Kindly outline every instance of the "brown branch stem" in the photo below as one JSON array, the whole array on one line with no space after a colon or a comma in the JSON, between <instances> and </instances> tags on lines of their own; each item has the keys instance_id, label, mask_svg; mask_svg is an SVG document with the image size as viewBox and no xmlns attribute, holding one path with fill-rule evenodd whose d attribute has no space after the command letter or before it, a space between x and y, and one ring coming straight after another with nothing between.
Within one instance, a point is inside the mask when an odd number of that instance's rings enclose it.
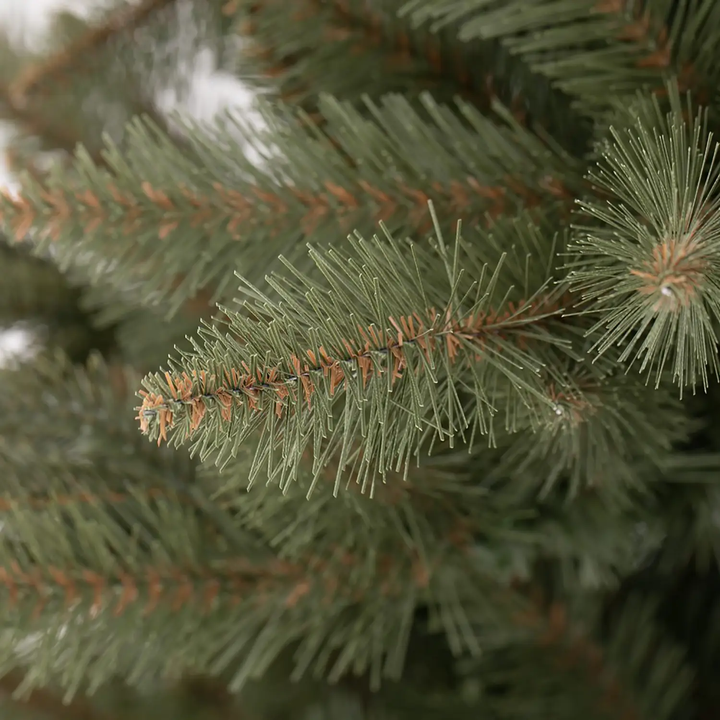
<instances>
[{"instance_id":1,"label":"brown branch stem","mask_svg":"<svg viewBox=\"0 0 720 720\"><path fill-rule=\"evenodd\" d=\"M347 388L348 376L356 372L360 375L364 386L372 376L390 373L392 383L401 378L408 365L404 352L404 345L416 345L429 358L438 345L444 347L450 361L454 364L465 341L476 343L475 361L481 360L485 343L505 339L506 334L514 336L521 347L526 341L523 332L526 328L562 313L558 291L515 304L510 303L502 312L493 310L457 321L448 313L444 319L435 308L426 308L424 319L417 314L388 319L396 331L380 330L373 325L365 327L358 325L362 342L343 339L347 357L333 359L324 348L305 351L310 364L294 355L287 361L287 367L258 368L254 373L245 362L241 371L234 368L225 369L225 378L220 380L205 373L177 376L166 373L167 395L140 391L144 399L137 418L144 433L148 432L151 422L159 423L158 444L167 439L167 429L173 426L176 414L182 412L190 417L189 433L193 433L200 425L208 408L207 401L212 400L220 410L223 420L230 421L234 404L247 405L251 412L260 412L259 400L274 393L275 414L281 418L286 407L284 400L300 387L309 406L316 384L314 378L321 374L328 379L331 397L342 382Z\"/></svg>"},{"instance_id":2,"label":"brown branch stem","mask_svg":"<svg viewBox=\"0 0 720 720\"><path fill-rule=\"evenodd\" d=\"M88 54L119 33L125 31L130 31L141 26L151 15L175 0L145 0L139 4L123 8L110 16L104 24L90 28L85 34L56 53L28 68L12 86L11 95L15 104L20 107L26 105L31 95L51 81L55 81L64 73L74 68L81 62L89 62Z\"/></svg>"},{"instance_id":3,"label":"brown branch stem","mask_svg":"<svg viewBox=\"0 0 720 720\"><path fill-rule=\"evenodd\" d=\"M323 12L323 53L333 44L342 44L344 54L350 53L356 57L370 53L381 53L379 60L385 67L389 76L402 76L402 72L421 62L425 66L415 80L422 89L437 90L441 80L445 85L449 81L459 95L483 110L489 110L495 97L492 74L488 72L477 87L467 63L458 51L449 59L443 56L440 40L431 32L421 40L414 38L402 27L390 32L378 12L365 6L362 14L355 14L345 0L337 0L327 3L316 0L300 0L294 4L291 22L300 23L316 20ZM240 27L242 35L253 39L254 45L247 53L263 62L263 72L276 85L283 75L291 74L296 85L291 92L281 91L280 98L291 105L302 94L314 94L311 83L299 81L292 71L294 67L317 48L311 46L287 56L271 43L264 40L258 19L264 11L287 13L283 0L231 0L224 7L225 14L232 15L246 7L247 15ZM515 104L513 110L517 120L524 121L522 110ZM324 120L317 112L312 112L311 118L322 127Z\"/></svg>"},{"instance_id":4,"label":"brown branch stem","mask_svg":"<svg viewBox=\"0 0 720 720\"><path fill-rule=\"evenodd\" d=\"M679 65L674 62L672 43L668 27L663 26L658 29L654 28L651 19L651 2L630 0L597 0L594 10L599 13L616 16L622 19L617 37L621 41L634 44L643 51L636 63L636 67L657 70L659 75L653 91L660 96L665 95L664 73L674 68L680 90L685 91L693 89L701 104L707 103L708 90L697 76L697 72L690 62ZM624 20L629 8L632 12L632 18L628 21Z\"/></svg>"}]
</instances>

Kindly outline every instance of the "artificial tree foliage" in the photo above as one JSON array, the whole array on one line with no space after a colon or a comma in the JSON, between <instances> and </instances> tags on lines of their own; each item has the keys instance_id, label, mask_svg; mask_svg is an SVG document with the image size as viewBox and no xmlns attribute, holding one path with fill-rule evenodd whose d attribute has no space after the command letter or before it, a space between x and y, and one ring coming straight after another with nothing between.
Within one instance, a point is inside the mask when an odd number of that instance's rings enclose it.
<instances>
[{"instance_id":1,"label":"artificial tree foliage","mask_svg":"<svg viewBox=\"0 0 720 720\"><path fill-rule=\"evenodd\" d=\"M104 8L84 22L63 17L46 55L3 45L11 70L2 76L3 107L18 129L12 147L17 185L0 196L7 292L0 292L3 315L15 321L68 305L55 322L82 315L93 351L73 355L60 343L0 373L0 555L0 669L27 711L110 713L174 712L179 717L532 720L537 719L707 720L718 712L720 467L717 334L720 317L717 84L720 6L707 0L147 0ZM162 98L187 94L193 51L214 53L215 64L254 92L253 106L222 113L211 122L168 112Z\"/></svg>"}]
</instances>

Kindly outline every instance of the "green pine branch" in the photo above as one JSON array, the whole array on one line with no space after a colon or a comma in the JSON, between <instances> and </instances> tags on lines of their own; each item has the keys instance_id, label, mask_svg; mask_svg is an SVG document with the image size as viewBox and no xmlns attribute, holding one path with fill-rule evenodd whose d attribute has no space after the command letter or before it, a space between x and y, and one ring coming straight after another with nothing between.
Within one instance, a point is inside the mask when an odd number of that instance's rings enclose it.
<instances>
[{"instance_id":1,"label":"green pine branch","mask_svg":"<svg viewBox=\"0 0 720 720\"><path fill-rule=\"evenodd\" d=\"M237 514L283 558L296 562L313 550L317 536L340 554L378 546L380 528L391 533L382 543L390 549L399 538L426 559L432 555L432 548L444 544L472 554L474 564L501 582L531 577L538 562L552 560L561 566L565 588L600 590L616 587L618 577L632 570L661 545L663 527L655 508L637 507L637 497L646 499L646 493L633 491L611 497L602 486L578 494L571 503L559 488L539 500L536 493L542 482L527 488L520 473L500 475L497 465L503 449L493 452L484 449L467 461L467 453L461 450L424 459L404 481L400 473L390 472L385 483L377 482L371 493L357 483L347 482L341 489L337 487L337 456L333 457L317 480L313 477L310 452L303 459L296 482L279 492L276 482L248 480L255 448L246 442L220 475L209 462L201 466L198 473L205 487L212 488L216 504ZM637 529L641 522L646 529L646 537L639 537Z\"/></svg>"},{"instance_id":2,"label":"green pine branch","mask_svg":"<svg viewBox=\"0 0 720 720\"><path fill-rule=\"evenodd\" d=\"M500 442L496 473L512 478L520 486L538 489L542 498L559 485L572 497L591 490L617 502L628 501L627 492L644 492L648 484L648 470L657 474L679 445L688 441L693 427L689 414L675 395L673 385L666 376L661 387L648 387L641 377L628 374L617 353L594 362L567 363L563 384L552 384L550 389L555 415L542 425L530 446L526 435L510 435Z\"/></svg>"},{"instance_id":3,"label":"green pine branch","mask_svg":"<svg viewBox=\"0 0 720 720\"><path fill-rule=\"evenodd\" d=\"M632 97L637 91L646 88L662 93L667 77L678 76L682 89L695 91L708 99L718 83L717 67L713 42L720 28L720 7L712 0L661 0L657 2L633 2L626 0L540 0L529 3L525 0L471 0L459 3L455 0L409 0L401 12L413 18L415 23L429 22L437 30L451 24L459 41L468 42L478 38L501 40L512 53L522 58L535 72L552 80L556 87L574 97L580 110L592 116L607 109L608 101L619 96Z\"/></svg>"},{"instance_id":4,"label":"green pine branch","mask_svg":"<svg viewBox=\"0 0 720 720\"><path fill-rule=\"evenodd\" d=\"M13 82L23 69L38 61L38 57L27 48L18 46L4 33L0 33L0 118L12 124L14 134L4 148L5 156L11 169L15 171L31 169L39 151L63 151L69 155L73 153L82 140L87 140L87 136L80 132L76 123L71 123L67 117L60 119L53 108L20 102L12 88ZM97 162L101 162L100 156L93 156Z\"/></svg>"},{"instance_id":5,"label":"green pine branch","mask_svg":"<svg viewBox=\"0 0 720 720\"><path fill-rule=\"evenodd\" d=\"M355 228L374 226L381 218L394 234L422 236L430 229L425 205L431 198L440 212L475 224L529 206L567 204L584 184L574 162L518 126L502 108L497 108L497 124L462 102L455 111L423 95L424 112L417 111L401 96L389 96L379 105L367 100L366 115L351 105L324 98L321 107L328 124L324 132L305 123L303 115L285 114L280 122L268 109L269 132L264 135L235 118L212 134L195 127L184 152L151 123L138 121L129 127L124 151L109 143L106 155L107 169L94 165L84 152L79 154L73 169L56 168L42 183L26 178L21 196L4 195L0 211L3 224L17 240L34 230L52 246L64 266L80 262L92 276L93 264L103 261L93 280L135 287L148 304L169 298L175 310L203 288L215 298L229 298L235 289L234 269L256 283L268 269L268 260L281 254L298 260L303 237L321 245L335 244ZM101 270L112 260L113 276ZM252 156L254 150L265 161L259 166Z\"/></svg>"},{"instance_id":6,"label":"green pine branch","mask_svg":"<svg viewBox=\"0 0 720 720\"><path fill-rule=\"evenodd\" d=\"M640 370L654 376L658 384L668 364L679 386L708 386L710 374L718 376L717 341L714 327L720 315L719 217L716 195L718 179L717 144L707 128L706 114L701 112L688 122L678 94L673 95L673 110L665 116L656 100L648 100L634 127L612 130L612 139L602 150L602 160L589 178L608 197L608 201L589 199L580 204L590 223L581 226L572 250L574 285L597 313L595 352L601 354L615 347L622 348L620 361L639 362ZM654 118L652 123L642 122L647 115Z\"/></svg>"},{"instance_id":7,"label":"green pine branch","mask_svg":"<svg viewBox=\"0 0 720 720\"><path fill-rule=\"evenodd\" d=\"M469 596L463 558L446 541L429 548L427 558L405 544L400 548L395 525L373 535L372 546L356 546L354 552L343 552L315 535L308 551L294 561L280 558L239 520L193 488L190 501L171 492L159 497L132 490L130 501L59 504L40 509L19 495L3 509L4 530L0 540L0 603L6 621L0 651L0 673L23 666L28 672L19 693L58 682L69 700L82 686L91 692L115 677L146 688L159 680L185 674L230 675L230 690L237 692L250 678L259 677L284 649L295 648L295 680L310 670L334 681L350 673L368 675L376 686L382 677L399 678L416 607L427 604L436 606L450 630L463 614L457 598ZM492 593L492 580L484 582Z\"/></svg>"},{"instance_id":8,"label":"green pine branch","mask_svg":"<svg viewBox=\"0 0 720 720\"><path fill-rule=\"evenodd\" d=\"M9 43L0 49L4 61L0 89L0 113L12 122L16 131L7 152L13 169L19 174L31 172L38 176L45 175L49 158L38 157L42 151L62 151L63 161L82 145L99 167L103 164L103 138L105 133L121 144L126 123L135 116L147 116L173 136L179 146L183 141L157 104L158 89L164 85L177 91L188 81L176 67L167 68L158 61L172 8L172 0L149 0L136 4L123 0L111 9L102 8L89 21L67 12L54 15L50 28L51 51L39 55L23 48L19 51ZM214 9L214 2L193 5L196 15L204 16ZM153 51L149 52L140 38L148 33L153 36ZM94 102L85 102L90 95Z\"/></svg>"},{"instance_id":9,"label":"green pine branch","mask_svg":"<svg viewBox=\"0 0 720 720\"><path fill-rule=\"evenodd\" d=\"M238 62L244 82L265 93L275 94L284 102L301 107L321 126L325 121L317 105L320 95L328 94L341 100L357 101L366 95L375 99L388 93L401 92L412 102L421 92L431 92L439 102L450 102L457 96L484 113L490 113L497 102L509 108L515 120L523 126L536 128L540 125L565 147L587 140L587 127L570 109L560 93L552 93L548 83L529 72L496 42L456 44L453 30L431 31L427 25L416 26L398 15L402 0L371 2L352 0L301 0L293 6L292 23L287 22L288 6L280 0L233 0L225 6L225 13L230 15L241 39Z\"/></svg>"},{"instance_id":10,"label":"green pine branch","mask_svg":"<svg viewBox=\"0 0 720 720\"><path fill-rule=\"evenodd\" d=\"M227 3L226 13L230 14L241 40L239 53L244 82L258 86L262 91L275 93L283 102L300 106L311 115L316 112L318 98L325 93L342 100L356 101L367 95L376 98L389 93L402 92L412 96L431 90L439 100L450 101L458 94L477 107L489 109L491 99L484 88L473 88L473 78L463 58L458 57L452 67L456 73L455 81L444 71L438 39L431 36L421 54L402 24L392 22L390 13L358 17L352 14L344 3L319 0L302 0L294 5L289 24L287 4L277 0L252 1L243 0Z\"/></svg>"},{"instance_id":11,"label":"green pine branch","mask_svg":"<svg viewBox=\"0 0 720 720\"><path fill-rule=\"evenodd\" d=\"M459 82L474 91L471 101L480 109L486 110L498 101L509 108L518 122L541 133L548 135L565 148L573 148L574 152L584 153L589 136L588 122L572 109L567 95L553 88L546 78L536 73L495 39L476 39L462 43L457 42L457 30L454 26L432 27L426 22L416 22L404 12L405 0L324 0L355 23L364 26L369 34L378 34L400 47L408 46L413 57L429 63L442 85Z\"/></svg>"},{"instance_id":12,"label":"green pine branch","mask_svg":"<svg viewBox=\"0 0 720 720\"><path fill-rule=\"evenodd\" d=\"M303 450L312 441L316 476L336 448L341 453L339 467L357 461L359 478L384 477L390 468L406 468L426 440L473 443L478 433L492 437L496 414L508 430L526 428L556 408L547 392L547 383L563 381L557 373L558 357L572 353L573 329L562 327L563 285L551 287L555 243L527 221L507 224L505 234L484 233L481 244L458 239L446 247L438 224L432 249L387 239L349 239L351 254L310 249L309 255L322 282L315 281L284 261L293 277L268 276L268 283L281 300L278 304L245 281L248 300L243 313L228 310L229 335L212 328L204 332L204 345L170 363L170 371L146 376L139 418L144 432L153 440L171 439L175 446L189 441L202 458L218 452L217 462L223 464L257 428L264 429L251 477L265 464L271 477L280 472L282 486L295 475ZM512 250L504 242L512 232L520 239ZM360 453L349 457L353 441L361 443Z\"/></svg>"}]
</instances>

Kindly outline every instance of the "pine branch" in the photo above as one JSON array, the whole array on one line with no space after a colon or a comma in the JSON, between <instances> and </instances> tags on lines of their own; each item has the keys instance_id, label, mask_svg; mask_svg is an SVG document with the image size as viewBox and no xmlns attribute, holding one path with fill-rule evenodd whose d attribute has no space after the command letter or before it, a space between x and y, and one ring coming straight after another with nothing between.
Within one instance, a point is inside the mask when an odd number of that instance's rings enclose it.
<instances>
[{"instance_id":1,"label":"pine branch","mask_svg":"<svg viewBox=\"0 0 720 720\"><path fill-rule=\"evenodd\" d=\"M114 78L100 77L93 86L81 88L77 93L66 87L58 92L58 82L54 75L56 69L61 74L67 70L75 80L79 71L91 68L97 73L98 68L108 73L116 59L114 53L110 62L103 58L81 56L75 59L69 68L55 67L55 60L64 57L65 51L47 58L26 57L27 53L20 55L6 40L3 55L8 55L13 67L5 73L0 85L0 113L17 126L24 136L36 138L42 143L41 150L62 150L71 157L81 142L96 165L103 166L102 133L110 130L116 140L118 119L123 125L125 119L140 115L149 117L159 126L172 133L164 116L158 110L151 96L142 86L144 78L129 76L127 66ZM123 14L119 13L103 26L90 28L76 41L70 44L70 49L87 44L87 53L97 53L111 37L99 37L113 29L121 32ZM122 92L109 97L111 108L101 101L88 108L83 100L89 93L97 92L99 86L108 81L124 83ZM44 173L35 169L18 147L10 146L8 152L9 158L19 173L31 171L38 177ZM144 18L143 5L137 6L133 3L126 18L131 20L127 30L133 32L135 19L141 24ZM17 90L27 76L39 73L40 86L29 88L27 97ZM95 47L85 42L98 34L99 46ZM173 132L173 137L179 146L183 146L183 139ZM129 83L131 91L127 97L123 88ZM45 68L51 76L43 81ZM137 20L133 14L136 9L139 13ZM117 103L122 98L122 107ZM38 151L33 147L31 153Z\"/></svg>"},{"instance_id":2,"label":"pine branch","mask_svg":"<svg viewBox=\"0 0 720 720\"><path fill-rule=\"evenodd\" d=\"M424 96L422 115L401 97L390 96L379 106L367 101L368 118L351 106L323 98L322 109L328 124L324 133L307 125L303 116L286 115L283 124L267 115L272 130L266 141L273 151L267 167L257 167L248 157L248 145L256 147L265 139L236 119L213 135L194 127L190 138L192 152L181 153L159 129L138 120L128 131L127 149L122 153L111 145L106 155L109 171L101 170L80 153L73 172L59 170L42 183L26 182L22 195L1 197L3 223L18 240L35 227L68 265L78 257L109 257L116 261L114 282L141 281L145 299L155 303L169 297L175 310L201 289L208 289L216 301L235 289L232 270L241 267L244 275L255 283L268 270L268 260L281 254L297 258L300 240L307 235L320 244L335 243L354 229L384 220L393 233L421 235L430 230L425 206L431 198L442 213L475 224L526 206L566 204L583 184L573 161L520 128L502 108L497 108L498 126L463 103L458 108L462 117ZM224 149L220 155L212 149L219 142Z\"/></svg>"},{"instance_id":3,"label":"pine branch","mask_svg":"<svg viewBox=\"0 0 720 720\"><path fill-rule=\"evenodd\" d=\"M611 197L610 202L588 201L580 203L586 215L596 223L579 228L583 233L572 249L578 265L573 273L575 286L600 316L593 330L601 334L594 348L599 355L615 345L624 348L619 360L641 361L640 370L655 375L658 384L667 362L672 361L672 374L681 387L701 384L707 389L710 373L718 375L717 343L714 326L720 314L720 216L717 199L718 167L716 162L717 144L707 129L706 114L701 113L686 123L678 92L671 89L672 112L665 116L656 99L647 101L634 128L612 131L613 140L604 149L602 161L590 179Z\"/></svg>"},{"instance_id":4,"label":"pine branch","mask_svg":"<svg viewBox=\"0 0 720 720\"><path fill-rule=\"evenodd\" d=\"M87 63L89 55L97 48L105 44L114 36L122 32L128 33L141 26L157 11L175 0L143 0L143 2L124 7L116 13L110 15L102 25L92 27L83 35L69 45L58 52L28 68L13 85L10 94L14 105L20 108L25 106L33 95L51 83L57 83L65 73L76 70L82 63Z\"/></svg>"},{"instance_id":5,"label":"pine branch","mask_svg":"<svg viewBox=\"0 0 720 720\"><path fill-rule=\"evenodd\" d=\"M657 472L676 447L689 439L691 424L687 411L671 391L672 387L666 378L662 388L650 388L638 377L625 375L622 364L614 353L591 364L587 362L569 363L563 384L549 383L548 395L552 400L555 414L539 429L530 448L526 436L510 436L500 445L501 453L496 471L501 476L513 478L518 487L539 488L541 497L546 497L559 483L569 496L573 498L589 489L607 498L627 495L631 491L642 490L646 483L645 473L649 464Z\"/></svg>"},{"instance_id":6,"label":"pine branch","mask_svg":"<svg viewBox=\"0 0 720 720\"><path fill-rule=\"evenodd\" d=\"M317 107L318 97L325 92L342 100L356 101L366 96L376 98L388 92L401 92L412 101L422 91L430 91L436 100L447 103L459 96L484 113L490 113L497 103L507 106L516 122L544 136L550 135L562 147L585 153L590 132L588 122L571 109L568 96L552 90L547 80L531 72L496 41L457 44L453 28L431 31L427 25L409 23L398 14L403 0L299 0L292 23L287 23L287 7L281 0L233 0L225 5L225 13L234 17L238 33L243 39L240 52L244 67L252 66L243 79L246 83L259 84L261 92L276 92L283 101L301 106L321 128L326 122Z\"/></svg>"},{"instance_id":7,"label":"pine branch","mask_svg":"<svg viewBox=\"0 0 720 720\"><path fill-rule=\"evenodd\" d=\"M20 98L14 90L17 76L23 76L23 68L34 68L41 61L28 57L11 46L7 39L2 39L2 62L8 65L0 81L0 116L13 124L16 137L12 138L6 149L8 164L17 174L31 173L38 181L45 172L36 167L35 156L38 152L59 150L71 157L80 145L84 144L94 164L102 166L104 162L100 132L118 119L105 117L99 128L93 109L88 111L77 107L82 104L80 98L67 99L71 96L65 91L52 95L48 93L37 93L29 98ZM167 124L152 103L145 99L131 96L127 101L126 111L131 115L146 115L162 128ZM180 139L176 137L177 144L182 144ZM95 64L87 61L88 67Z\"/></svg>"},{"instance_id":8,"label":"pine branch","mask_svg":"<svg viewBox=\"0 0 720 720\"><path fill-rule=\"evenodd\" d=\"M266 471L252 483L248 475L257 446L246 442L219 475L209 463L200 468L202 486L212 488L218 505L239 514L281 557L300 562L306 553L318 551L313 545L317 536L329 547L354 553L357 548L374 547L378 540L378 528L402 528L403 542L428 558L428 549L445 546L454 551L468 552L474 563L480 556L485 567L492 567L497 579L528 570L541 558L552 558L562 563L565 588L614 587L619 573L634 570L641 549L636 532L639 522L652 529L649 538L663 532L662 524L651 506L634 513L632 503L640 493L645 499L644 488L617 489L618 479L611 474L569 501L565 490L559 487L538 503L537 494L547 481L542 469L550 463L534 463L532 484L513 467L507 474L499 466L506 450L501 437L497 449L483 448L469 459L465 450L446 451L421 460L405 480L400 472L390 471L386 480L364 488L361 484L348 482L340 486L339 455L330 457L317 480L313 477L311 452L304 453L296 482L280 491L276 483L269 481ZM658 475L642 478L644 487Z\"/></svg>"},{"instance_id":9,"label":"pine branch","mask_svg":"<svg viewBox=\"0 0 720 720\"><path fill-rule=\"evenodd\" d=\"M318 0L333 8L336 14L362 29L370 39L377 37L410 55L416 63L420 61L427 65L442 87L451 83L461 91L468 87L473 93L466 98L479 109L487 111L499 102L509 108L517 123L536 130L539 134L551 135L558 144L564 147L584 150L588 137L587 123L573 111L566 96L559 92L553 92L545 79L531 72L499 43L495 41L457 43L455 28L431 28L422 23L408 23L404 11L405 0Z\"/></svg>"},{"instance_id":10,"label":"pine branch","mask_svg":"<svg viewBox=\"0 0 720 720\"><path fill-rule=\"evenodd\" d=\"M282 650L298 643L296 677L313 666L334 681L350 672L369 673L376 683L382 676L399 677L415 608L422 600L453 605L460 573L446 557L445 547L434 547L428 559L406 546L398 550L394 525L373 538L377 548L346 552L328 546L316 536L311 551L291 562L277 557L229 515L196 491L194 508L181 505L169 497L148 503L139 496L134 511L129 507L120 522L101 505L81 516L63 507L46 516L17 509L14 517L7 516L0 542L0 602L12 633L11 646L29 633L39 633L36 646L26 651L22 660L29 668L27 689L55 680L62 684L71 699L79 676L95 687L116 676L134 684L181 672L216 676L231 670L230 691L237 692L248 678L261 675ZM436 582L431 568L453 573L450 581ZM153 637L152 650L141 638ZM317 607L323 607L322 622L318 622ZM67 633L50 632L62 625ZM276 642L280 623L282 643Z\"/></svg>"},{"instance_id":11,"label":"pine branch","mask_svg":"<svg viewBox=\"0 0 720 720\"><path fill-rule=\"evenodd\" d=\"M8 476L3 484L5 493L0 501L0 512L10 512L20 508L26 508L35 511L52 510L59 507L68 506L77 506L85 504L119 505L136 501L138 495L128 492L122 492L110 490L104 491L90 491L85 488L66 493L58 493L59 487L62 483L62 469L58 468L58 483L49 494L44 496L23 494L18 494L12 497L7 494ZM134 492L149 500L167 497L170 493L177 494L177 488L149 487ZM0 447L0 462L7 473L7 468L5 464L6 456L2 456L4 448ZM73 484L82 485L75 474ZM180 501L183 501L181 492ZM98 476L96 480L101 481Z\"/></svg>"},{"instance_id":12,"label":"pine branch","mask_svg":"<svg viewBox=\"0 0 720 720\"><path fill-rule=\"evenodd\" d=\"M504 234L486 236L479 250L458 237L452 249L445 247L440 229L432 251L376 238L368 243L358 236L352 241L353 254L348 260L331 250L322 253L310 248L309 255L324 281L316 283L284 261L298 283L274 275L266 280L283 302L277 305L247 282L247 316L229 310L230 335L209 328L203 349L195 342L195 352L170 363L172 371L146 376L139 417L143 432L159 443L170 436L176 446L193 438L192 450L204 458L217 453L217 463L225 463L243 441L263 425L263 438L250 475L251 479L265 463L271 479L280 472L281 486L296 475L301 455L312 434L315 451L314 477L338 448L341 468L353 459L347 456L354 439L362 444L359 481L407 465L427 437L473 443L476 433L492 435L492 418L501 406L507 428L527 426L519 420L552 411L541 381L541 370L553 378L559 354L572 353L571 340L553 322L562 312L563 287L547 288L552 272L552 244L541 244L537 228L519 223L507 227L526 240L511 254L518 259L502 277ZM484 253L495 254L495 268L481 260ZM470 401L460 399L460 386L470 392ZM445 277L438 276L437 267L445 267ZM282 446L282 459L273 454Z\"/></svg>"},{"instance_id":13,"label":"pine branch","mask_svg":"<svg viewBox=\"0 0 720 720\"><path fill-rule=\"evenodd\" d=\"M668 76L677 75L684 90L693 88L701 94L717 85L717 65L714 58L713 39L720 28L720 9L714 0L642 2L631 0L540 0L528 8L525 0L503 1L471 0L459 7L455 0L410 0L402 10L417 23L429 21L436 30L450 24L457 27L457 38L466 43L477 38L501 40L513 54L520 56L534 71L551 79L557 87L577 99L578 107L590 115L606 109L609 101L619 96L630 96L647 86L662 94Z\"/></svg>"},{"instance_id":14,"label":"pine branch","mask_svg":"<svg viewBox=\"0 0 720 720\"><path fill-rule=\"evenodd\" d=\"M326 2L322 0L301 0L293 6L292 22L287 21L287 4L277 0L235 0L225 5L224 12L233 17L244 41L241 52L243 60L257 63L259 76L265 78L264 85L276 88L281 99L289 104L299 104L319 122L323 121L322 115L316 114L318 97L325 92L339 99L357 101L365 95L376 97L391 92L418 94L429 89L439 101L451 101L457 94L484 111L490 110L494 98L489 74L478 86L478 69L474 63L471 71L466 58L457 53L449 64L443 56L439 38L429 35L422 41L417 37L411 37L406 27L394 22L390 12L364 11L362 16L355 15L346 2ZM249 74L248 83L257 79ZM353 64L349 73L348 57Z\"/></svg>"},{"instance_id":15,"label":"pine branch","mask_svg":"<svg viewBox=\"0 0 720 720\"><path fill-rule=\"evenodd\" d=\"M104 467L82 455L73 469L76 447L63 448L69 472L44 448L32 442L33 456L21 445L8 442L1 445L3 492L3 531L0 535L0 604L7 622L0 657L4 667L29 667L25 691L52 682L61 684L70 700L81 681L94 688L115 676L134 684L185 671L216 676L232 672L234 692L251 675L261 673L283 648L299 642L304 654L298 660L298 674L312 665L333 677L355 671L397 677L401 670L407 636L416 605L427 598L453 608L455 584L432 574L441 568L463 578L446 557L446 544L434 543L428 552L417 546L397 548L398 523L387 523L364 539L346 533L342 544L329 539L318 525L316 537L306 528L307 545L288 559L270 550L262 532L248 531L247 515L231 512L182 481L173 480L172 465L158 463L156 477L170 481L161 485L135 475L132 464L143 453L129 453L121 432L117 438L123 460ZM52 388L25 373L12 389L15 399L38 412L38 402L27 390L39 385L47 408L41 419L70 437L87 435L61 416L70 409L109 445L99 425L108 416L121 422L109 396L122 398L126 391L125 373L111 373L105 380L78 372L75 383L67 381L68 367L45 367L56 384ZM10 411L0 415L23 426L24 414L2 394ZM115 490L114 472L130 483L122 492ZM281 622L284 644L274 643L276 623ZM25 648L22 660L13 653L21 641ZM33 431L44 435L48 430L36 422ZM323 607L323 622L318 624L317 607ZM143 640L153 636L151 648ZM507 522L505 513L495 523Z\"/></svg>"}]
</instances>

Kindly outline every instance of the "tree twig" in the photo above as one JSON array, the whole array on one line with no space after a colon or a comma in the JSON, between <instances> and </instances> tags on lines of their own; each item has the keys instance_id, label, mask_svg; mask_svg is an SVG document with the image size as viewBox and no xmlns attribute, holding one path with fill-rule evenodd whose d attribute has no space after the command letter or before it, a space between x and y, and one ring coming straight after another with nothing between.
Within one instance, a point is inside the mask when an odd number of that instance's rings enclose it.
<instances>
[{"instance_id":1,"label":"tree twig","mask_svg":"<svg viewBox=\"0 0 720 720\"><path fill-rule=\"evenodd\" d=\"M101 46L112 37L123 31L130 31L140 26L155 12L175 0L146 0L129 8L125 7L112 15L104 24L90 28L87 32L61 50L45 59L29 67L10 88L14 105L21 107L27 103L30 96L44 84L54 79L87 58L88 53Z\"/></svg>"}]
</instances>

